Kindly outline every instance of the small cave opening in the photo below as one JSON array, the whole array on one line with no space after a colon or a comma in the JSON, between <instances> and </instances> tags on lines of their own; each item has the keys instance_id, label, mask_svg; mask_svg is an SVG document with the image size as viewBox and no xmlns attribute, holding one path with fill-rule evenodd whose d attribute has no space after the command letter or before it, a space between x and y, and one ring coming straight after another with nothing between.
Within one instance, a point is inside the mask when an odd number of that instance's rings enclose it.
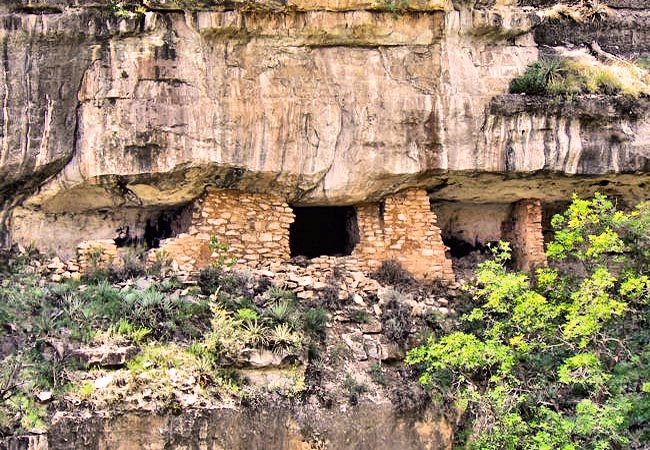
<instances>
[{"instance_id":1,"label":"small cave opening","mask_svg":"<svg viewBox=\"0 0 650 450\"><path fill-rule=\"evenodd\" d=\"M186 205L174 208L158 209L142 211L138 214L138 218L132 222L119 227L116 231L117 234L114 240L118 248L143 246L147 249L159 248L161 240L173 237L181 233L188 231L191 223L191 209Z\"/></svg>"},{"instance_id":2,"label":"small cave opening","mask_svg":"<svg viewBox=\"0 0 650 450\"><path fill-rule=\"evenodd\" d=\"M356 211L353 206L337 206L333 207L293 207L295 220L290 227L290 247L291 257L304 256L310 258L326 255L331 256L341 256L350 255L359 241L359 234Z\"/></svg>"}]
</instances>

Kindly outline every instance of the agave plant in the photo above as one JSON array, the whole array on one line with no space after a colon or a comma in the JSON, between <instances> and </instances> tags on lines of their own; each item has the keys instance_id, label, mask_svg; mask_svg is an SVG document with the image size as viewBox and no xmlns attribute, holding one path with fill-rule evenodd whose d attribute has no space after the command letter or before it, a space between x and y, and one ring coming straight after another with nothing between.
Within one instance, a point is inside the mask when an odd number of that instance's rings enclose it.
<instances>
[{"instance_id":1,"label":"agave plant","mask_svg":"<svg viewBox=\"0 0 650 450\"><path fill-rule=\"evenodd\" d=\"M263 324L257 321L257 318L252 320L245 320L242 325L242 329L244 333L244 337L246 344L252 347L265 347L268 343L268 337L269 331L268 327Z\"/></svg>"},{"instance_id":2,"label":"agave plant","mask_svg":"<svg viewBox=\"0 0 650 450\"><path fill-rule=\"evenodd\" d=\"M301 344L301 339L300 335L292 330L289 324L283 323L275 326L269 333L269 340L273 347L274 351L281 353L289 353L299 348Z\"/></svg>"},{"instance_id":3,"label":"agave plant","mask_svg":"<svg viewBox=\"0 0 650 450\"><path fill-rule=\"evenodd\" d=\"M289 290L285 288L280 286L272 285L267 289L266 294L268 298L274 301L283 301L281 300L290 301L295 300L295 294Z\"/></svg>"},{"instance_id":4,"label":"agave plant","mask_svg":"<svg viewBox=\"0 0 650 450\"><path fill-rule=\"evenodd\" d=\"M290 302L286 300L282 300L277 303L269 308L268 307L267 313L268 317L270 317L273 322L280 324L286 323L294 312L294 307Z\"/></svg>"}]
</instances>

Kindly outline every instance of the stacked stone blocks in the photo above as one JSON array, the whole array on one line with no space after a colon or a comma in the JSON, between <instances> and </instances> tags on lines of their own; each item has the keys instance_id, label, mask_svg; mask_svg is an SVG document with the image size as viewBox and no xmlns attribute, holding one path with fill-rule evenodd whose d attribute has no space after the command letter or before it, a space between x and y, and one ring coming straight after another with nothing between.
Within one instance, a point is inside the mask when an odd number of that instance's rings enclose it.
<instances>
[{"instance_id":1,"label":"stacked stone blocks","mask_svg":"<svg viewBox=\"0 0 650 450\"><path fill-rule=\"evenodd\" d=\"M512 216L513 222L512 238L513 248L513 256L518 269L525 271L532 271L537 267L545 265L547 261L544 249L544 242L542 224L542 208L540 200L531 199L529 200L521 200L514 205Z\"/></svg>"},{"instance_id":2,"label":"stacked stone blocks","mask_svg":"<svg viewBox=\"0 0 650 450\"><path fill-rule=\"evenodd\" d=\"M295 217L293 211L281 197L270 194L252 194L231 190L213 190L208 191L204 197L195 203L190 231L161 242L160 250L164 250L173 259L181 270L195 270L224 257L241 265L258 268L286 262L290 259L289 228ZM400 262L404 268L418 277L454 281L451 262L445 255L445 249L435 215L430 209L428 196L424 190L413 189L390 196L384 202L360 205L356 208L359 233L359 242L349 257L324 257L313 259L312 263L343 267L351 271L375 271L385 260L394 259ZM228 250L214 251L210 247L211 240L220 244Z\"/></svg>"},{"instance_id":3,"label":"stacked stone blocks","mask_svg":"<svg viewBox=\"0 0 650 450\"><path fill-rule=\"evenodd\" d=\"M188 232L161 242L160 249L166 251L182 270L191 270L205 266L220 259L231 262L256 267L268 262L280 262L289 260L289 226L294 220L293 211L283 199L274 194L251 194L238 191L210 189L195 205L192 217L192 225ZM216 249L211 244L218 244L221 249Z\"/></svg>"},{"instance_id":4,"label":"stacked stone blocks","mask_svg":"<svg viewBox=\"0 0 650 450\"><path fill-rule=\"evenodd\" d=\"M366 270L374 270L385 260L392 259L397 260L404 268L418 277L454 281L454 276L451 261L445 254L446 248L442 241L440 229L436 226L437 218L430 208L429 198L425 190L411 189L386 198L384 202L357 207L360 242L352 254L366 266Z\"/></svg>"}]
</instances>

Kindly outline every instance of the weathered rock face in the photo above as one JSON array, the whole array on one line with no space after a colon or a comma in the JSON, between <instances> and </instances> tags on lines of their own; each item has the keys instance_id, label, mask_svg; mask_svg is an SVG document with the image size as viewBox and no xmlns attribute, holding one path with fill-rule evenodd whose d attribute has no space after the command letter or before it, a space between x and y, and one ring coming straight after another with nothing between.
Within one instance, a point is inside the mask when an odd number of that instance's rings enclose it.
<instances>
[{"instance_id":1,"label":"weathered rock face","mask_svg":"<svg viewBox=\"0 0 650 450\"><path fill-rule=\"evenodd\" d=\"M283 450L349 449L362 450L379 448L437 450L451 449L452 427L446 420L429 412L413 417L396 415L390 404L368 404L355 407L342 414L338 409L310 408L306 410L293 410L289 407L264 406L244 411L236 409L222 409L211 411L189 411L180 415L156 415L132 413L108 419L97 418L81 421L76 417L64 418L52 426L48 434L49 448L59 450L84 448L91 450L132 450L145 448L152 450L192 448L202 449Z\"/></svg>"},{"instance_id":2,"label":"weathered rock face","mask_svg":"<svg viewBox=\"0 0 650 450\"><path fill-rule=\"evenodd\" d=\"M533 11L506 1L472 10L447 1L413 1L409 12L392 13L385 2L297 0L286 5L237 3L225 7L212 1L148 1L149 12L141 19L119 20L107 11L107 1L80 2L71 0L7 1L0 3L0 36L5 56L0 88L4 94L0 148L0 203L5 241L33 241L45 248L67 247L76 237L67 230L74 223L89 223L87 239L114 238L116 228L144 229L150 218L199 198L206 185L261 193L272 191L293 205L353 204L376 201L393 192L416 186L435 191L437 199L474 198L475 192L450 191L447 180L469 173L528 174L532 172L584 175L647 172L650 158L650 128L646 102L633 107L593 99L599 119L582 112L587 104L568 111L558 107L550 112L510 96L492 100L507 91L509 81L538 56L532 30L541 21ZM641 21L634 35L635 52L643 52L647 41ZM507 197L483 195L481 201L506 202L527 198L525 191ZM560 31L548 28L547 39L561 39ZM636 14L646 14L637 4L624 4L615 7L635 8ZM50 237L69 234L59 242Z\"/></svg>"}]
</instances>

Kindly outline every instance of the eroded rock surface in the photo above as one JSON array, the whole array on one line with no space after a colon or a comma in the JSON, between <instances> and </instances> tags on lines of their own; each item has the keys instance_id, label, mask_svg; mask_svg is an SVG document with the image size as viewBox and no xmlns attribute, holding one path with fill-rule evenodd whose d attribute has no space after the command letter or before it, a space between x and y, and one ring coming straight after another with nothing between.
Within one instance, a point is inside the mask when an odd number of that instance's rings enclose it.
<instances>
[{"instance_id":1,"label":"eroded rock surface","mask_svg":"<svg viewBox=\"0 0 650 450\"><path fill-rule=\"evenodd\" d=\"M197 199L207 186L262 193L272 191L294 205L356 204L383 199L386 195L411 187L426 187L439 201L476 195L471 191L445 189L451 179L464 179L471 186L476 173L508 178L531 174L608 176L649 171L650 133L647 102L593 97L570 106L541 106L526 97L503 96L510 82L538 57L536 38L565 42L560 33L573 28L541 20L539 11L510 1L477 3L474 8L446 1L413 1L407 10L391 11L388 4L358 0L330 1L296 0L286 5L254 2L225 4L195 1L145 1L148 12L141 18L119 19L107 11L108 1L43 0L38 2L3 1L0 5L0 35L5 57L0 82L3 100L0 148L0 201L3 243L34 241L44 248L60 250L69 240L51 240L51 235L75 234L70 225L84 224L85 239L113 239L118 228L144 229L150 220ZM633 54L647 54L644 22L647 11L634 2L621 0L610 5L615 12L602 25L582 24L613 40L611 21L627 19ZM484 202L510 202L532 197L521 191L514 194L495 187L482 194ZM618 194L628 195L630 185L623 176ZM602 37L603 47L610 50L617 46Z\"/></svg>"}]
</instances>

